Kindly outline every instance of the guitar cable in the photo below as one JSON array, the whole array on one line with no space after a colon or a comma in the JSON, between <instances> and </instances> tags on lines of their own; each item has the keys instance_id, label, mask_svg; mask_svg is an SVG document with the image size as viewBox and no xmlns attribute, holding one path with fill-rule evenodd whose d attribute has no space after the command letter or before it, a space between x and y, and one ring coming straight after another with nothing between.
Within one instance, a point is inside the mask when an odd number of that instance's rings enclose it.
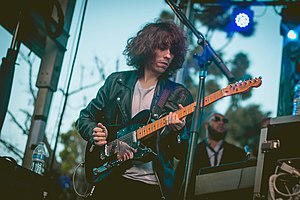
<instances>
[{"instance_id":1,"label":"guitar cable","mask_svg":"<svg viewBox=\"0 0 300 200\"><path fill-rule=\"evenodd\" d=\"M85 193L84 194L80 194L77 190L75 184L75 178L77 170L81 167L84 168L84 162L80 163L79 163L75 169L72 176L73 188L75 193L80 197L86 198L93 195L94 190L95 188L95 186L92 186L92 188L90 184L89 183ZM87 191L91 190L90 191L90 192Z\"/></svg>"},{"instance_id":2,"label":"guitar cable","mask_svg":"<svg viewBox=\"0 0 300 200\"><path fill-rule=\"evenodd\" d=\"M299 158L293 158L288 160L284 159L278 160L278 165L276 166L275 173L270 176L268 184L269 184L269 191L268 195L269 199L273 200L277 199L275 195L279 195L284 198L293 199L299 199L300 195L300 174L299 169L297 169L293 167L286 163L286 162L291 163L291 160L299 160ZM281 191L283 190L279 183L280 181L284 184L285 191ZM288 184L287 183L292 181L290 180L294 180L294 185Z\"/></svg>"}]
</instances>

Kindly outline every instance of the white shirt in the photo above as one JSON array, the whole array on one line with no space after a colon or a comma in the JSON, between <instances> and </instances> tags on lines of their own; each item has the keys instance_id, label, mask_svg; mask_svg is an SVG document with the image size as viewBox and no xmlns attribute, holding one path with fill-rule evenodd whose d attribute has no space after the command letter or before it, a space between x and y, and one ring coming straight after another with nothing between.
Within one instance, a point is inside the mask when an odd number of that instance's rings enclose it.
<instances>
[{"instance_id":1,"label":"white shirt","mask_svg":"<svg viewBox=\"0 0 300 200\"><path fill-rule=\"evenodd\" d=\"M132 117L136 116L135 115L141 111L146 109L150 109L151 104L153 97L156 85L154 85L148 88L144 89L141 85L139 81L137 81L137 82L134 89L132 105ZM145 163L135 163L132 167L128 169L124 172L123 177L125 177L134 180L140 181L148 184L157 185L158 183L152 167L152 161Z\"/></svg>"},{"instance_id":2,"label":"white shirt","mask_svg":"<svg viewBox=\"0 0 300 200\"><path fill-rule=\"evenodd\" d=\"M206 144L206 148L208 155L208 157L210 161L211 166L214 166L215 154L215 152L219 152L218 153L217 158L217 165L216 165L217 167L220 163L223 153L224 150L223 145L224 140L220 140L213 149L214 149L214 153Z\"/></svg>"}]
</instances>

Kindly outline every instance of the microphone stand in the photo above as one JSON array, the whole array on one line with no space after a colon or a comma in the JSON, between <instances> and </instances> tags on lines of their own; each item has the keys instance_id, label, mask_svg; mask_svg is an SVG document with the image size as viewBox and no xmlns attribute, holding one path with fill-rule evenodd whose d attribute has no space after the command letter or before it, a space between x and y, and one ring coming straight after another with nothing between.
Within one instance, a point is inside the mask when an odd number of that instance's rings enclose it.
<instances>
[{"instance_id":1,"label":"microphone stand","mask_svg":"<svg viewBox=\"0 0 300 200\"><path fill-rule=\"evenodd\" d=\"M15 68L15 64L18 53L20 48L20 44L21 44L18 40L18 34L20 27L21 11L19 14L19 19L16 26L13 36L10 48L7 51L6 57L2 59L2 61L0 71L0 103L1 101L0 108L0 136L3 125L9 102L12 87L13 79Z\"/></svg>"},{"instance_id":2,"label":"microphone stand","mask_svg":"<svg viewBox=\"0 0 300 200\"><path fill-rule=\"evenodd\" d=\"M192 121L188 148L187 157L183 179L179 194L184 200L189 198L193 194L189 194L191 190L188 190L191 182L192 176L194 156L195 156L198 139L199 134L201 129L201 124L203 119L204 101L205 83L205 79L207 75L207 65L210 61L209 62L208 55L212 59L230 81L234 79L233 75L231 73L222 61L215 53L206 40L203 34L196 30L196 29L186 17L182 12L178 6L171 0L165 0L182 23L190 29L194 34L197 38L197 44L203 46L203 51L202 55L198 55L194 56L198 61L199 69L199 84L197 98L196 102L197 102L195 110L192 117Z\"/></svg>"}]
</instances>

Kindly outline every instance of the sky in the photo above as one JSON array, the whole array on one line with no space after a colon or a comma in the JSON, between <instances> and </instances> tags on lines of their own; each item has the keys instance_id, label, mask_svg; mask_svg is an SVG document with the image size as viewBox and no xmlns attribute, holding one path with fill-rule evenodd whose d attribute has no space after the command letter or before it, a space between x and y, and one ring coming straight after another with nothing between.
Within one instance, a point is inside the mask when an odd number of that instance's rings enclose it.
<instances>
[{"instance_id":1,"label":"sky","mask_svg":"<svg viewBox=\"0 0 300 200\"><path fill-rule=\"evenodd\" d=\"M132 0L128 1L118 0L112 1L89 1L88 4L77 57L71 84L70 93L82 86L96 82L99 78L94 59L96 55L104 66L104 73L106 77L111 73L116 71L116 61L119 60L119 70L126 70L132 68L126 66L125 58L122 54L126 44L127 39L135 35L146 23L151 22L157 19L162 10L171 10L164 0ZM248 71L253 77L263 76L263 84L252 93L252 98L242 104L255 103L261 105L262 111L271 111L271 117L276 117L277 110L280 70L281 66L282 40L279 31L281 17L277 15L272 7L254 6L254 17L258 24L257 25L255 35L250 38L243 37L235 33L231 42L224 50L224 60L232 59L236 53L242 51L248 55L250 62L250 67ZM16 115L20 122L24 122L25 116L20 110L25 109L31 113L33 112L32 101L28 91L28 66L19 56L14 77L13 87L9 105L9 110ZM103 83L103 81L96 86L70 96L68 100L68 105L65 113L61 131L65 132L70 129L72 124L77 118L81 109L95 96L98 89ZM68 76L70 71L71 59L74 54L78 32L75 31L80 19L79 13L82 7L83 1L77 1L66 52L58 87L60 89L65 89ZM52 146L54 145L58 119L61 112L61 108L63 100L60 90L54 93L54 94L47 123L46 134ZM27 137L21 133L20 129L12 122L10 116L6 115L4 126L0 137L4 140L9 141L16 146L22 151L24 151ZM0 56L4 57L11 41L12 36L1 27L0 30ZM225 33L215 33L209 42L216 51L225 44L227 40ZM38 57L31 55L30 58L34 61L33 76L33 84L35 84L38 72L40 61ZM216 101L216 108L220 113L225 112L229 98ZM6 150L0 146L0 155L8 154ZM24 54L28 54L28 50L23 44L21 50ZM221 86L226 88L227 84L223 77ZM206 29L200 26L198 30L205 33Z\"/></svg>"}]
</instances>

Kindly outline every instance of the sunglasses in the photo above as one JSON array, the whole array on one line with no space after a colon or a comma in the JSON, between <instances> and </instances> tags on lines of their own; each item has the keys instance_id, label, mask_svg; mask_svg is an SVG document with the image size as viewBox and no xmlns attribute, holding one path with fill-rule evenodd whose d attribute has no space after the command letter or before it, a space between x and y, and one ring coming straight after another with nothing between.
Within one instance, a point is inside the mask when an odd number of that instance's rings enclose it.
<instances>
[{"instance_id":1,"label":"sunglasses","mask_svg":"<svg viewBox=\"0 0 300 200\"><path fill-rule=\"evenodd\" d=\"M213 120L216 122L218 122L222 120L222 122L226 124L227 123L229 122L227 118L222 118L218 116L214 116Z\"/></svg>"}]
</instances>

